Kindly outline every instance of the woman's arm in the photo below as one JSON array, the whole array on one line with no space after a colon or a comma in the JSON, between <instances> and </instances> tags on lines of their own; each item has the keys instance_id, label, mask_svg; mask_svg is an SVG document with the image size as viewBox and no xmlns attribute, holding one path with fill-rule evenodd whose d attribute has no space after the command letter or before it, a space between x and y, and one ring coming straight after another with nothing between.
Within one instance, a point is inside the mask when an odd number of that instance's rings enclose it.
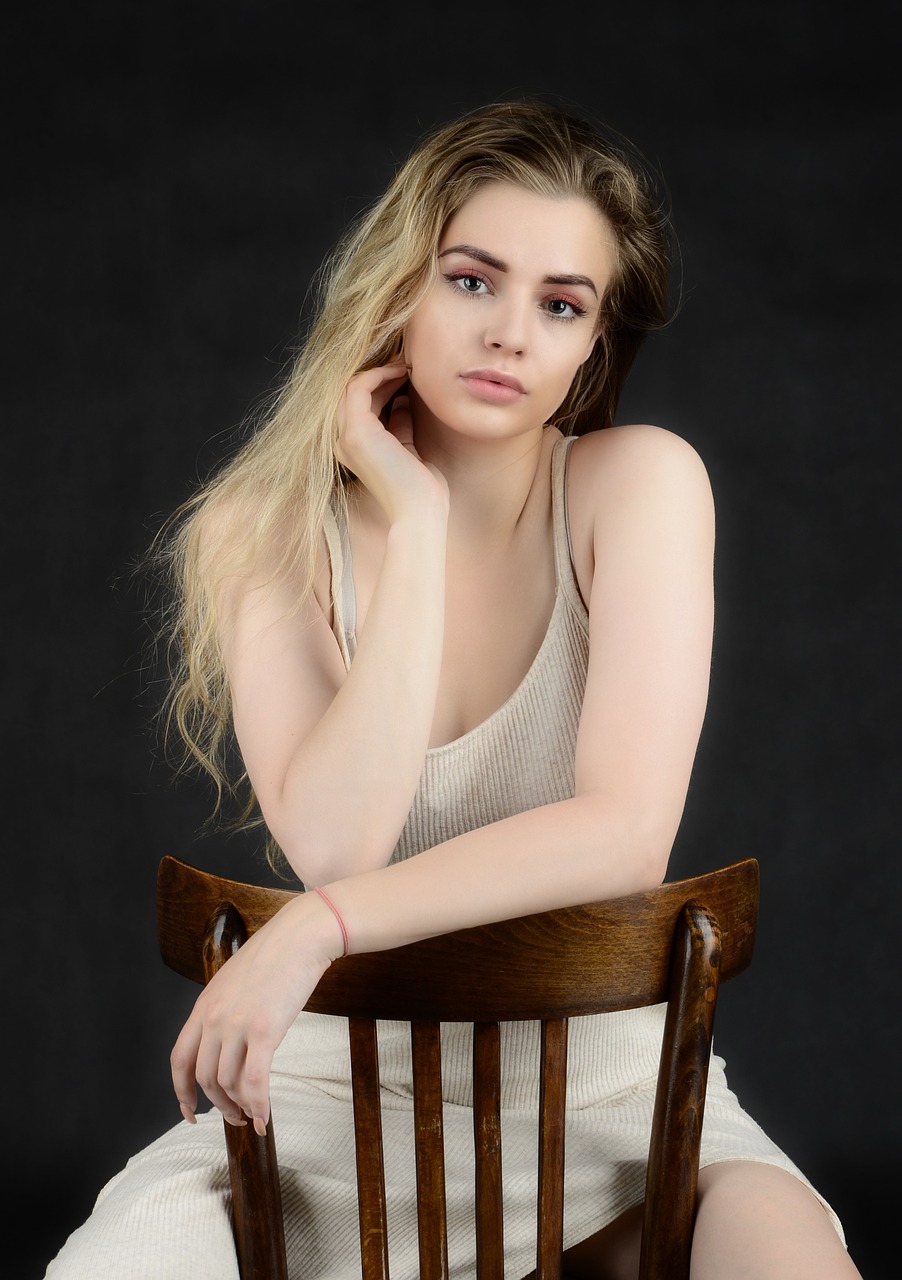
<instances>
[{"instance_id":1,"label":"woman's arm","mask_svg":"<svg viewBox=\"0 0 902 1280\"><path fill-rule=\"evenodd\" d=\"M713 626L713 506L707 474L696 452L680 438L656 428L638 427L601 432L577 442L571 460L571 521L575 557L591 575L589 670L576 750L574 798L528 811L465 834L405 862L327 887L348 925L352 950L374 950L477 924L564 905L617 896L661 883L681 817L707 701Z\"/></svg>"},{"instance_id":2,"label":"woman's arm","mask_svg":"<svg viewBox=\"0 0 902 1280\"><path fill-rule=\"evenodd\" d=\"M314 885L387 864L404 824L420 777L434 711L444 632L444 575L448 506L446 485L414 456L409 417L402 405L393 412L390 431L376 417L384 401L406 375L391 368L361 374L351 382L340 416L340 455L377 499L390 521L385 554L354 662L346 675L329 623L316 596L310 596L301 612L292 608L292 585L282 580L234 583L227 603L224 654L232 692L235 731L249 775L269 829L302 881Z\"/></svg>"},{"instance_id":3,"label":"woman's arm","mask_svg":"<svg viewBox=\"0 0 902 1280\"><path fill-rule=\"evenodd\" d=\"M682 440L652 428L630 428L588 437L573 447L570 515L576 558L591 583L589 672L577 743L575 796L466 833L403 863L337 878L325 888L347 924L353 951L379 950L445 932L552 907L617 896L661 881L684 802L706 703L712 630L713 515L710 488L698 456ZM318 895L305 894L287 905L234 956L201 995L172 1053L173 1079L184 1112L193 1109L195 1076L215 1105L236 1120L242 1110L262 1130L268 1118L268 1079L272 1054L342 942L336 921Z\"/></svg>"}]
</instances>

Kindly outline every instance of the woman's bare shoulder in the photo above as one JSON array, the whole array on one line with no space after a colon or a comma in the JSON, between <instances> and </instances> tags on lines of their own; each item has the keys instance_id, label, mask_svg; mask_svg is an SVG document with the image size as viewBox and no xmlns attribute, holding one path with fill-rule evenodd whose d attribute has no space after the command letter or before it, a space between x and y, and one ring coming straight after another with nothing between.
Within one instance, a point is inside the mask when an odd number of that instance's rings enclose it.
<instances>
[{"instance_id":1,"label":"woman's bare shoulder","mask_svg":"<svg viewBox=\"0 0 902 1280\"><path fill-rule=\"evenodd\" d=\"M698 452L686 439L665 428L648 423L613 427L588 433L578 439L572 447L569 475L569 498L572 516L594 514L613 503L620 509L625 503L657 501L668 495L678 502L680 494L688 504L710 501L710 484L705 466Z\"/></svg>"},{"instance_id":2,"label":"woman's bare shoulder","mask_svg":"<svg viewBox=\"0 0 902 1280\"><path fill-rule=\"evenodd\" d=\"M685 477L690 474L706 475L704 465L698 452L685 438L662 426L650 424L631 424L611 427L586 433L577 440L573 447L571 470L592 479L603 480L614 472L622 480L632 473L645 474L651 468L654 475L670 473Z\"/></svg>"},{"instance_id":3,"label":"woman's bare shoulder","mask_svg":"<svg viewBox=\"0 0 902 1280\"><path fill-rule=\"evenodd\" d=\"M582 435L572 446L568 480L568 508L574 559L581 587L591 581L598 544L638 528L658 529L665 537L668 530L713 529L713 499L707 471L699 453L686 439L662 427L647 423L607 428Z\"/></svg>"}]
</instances>

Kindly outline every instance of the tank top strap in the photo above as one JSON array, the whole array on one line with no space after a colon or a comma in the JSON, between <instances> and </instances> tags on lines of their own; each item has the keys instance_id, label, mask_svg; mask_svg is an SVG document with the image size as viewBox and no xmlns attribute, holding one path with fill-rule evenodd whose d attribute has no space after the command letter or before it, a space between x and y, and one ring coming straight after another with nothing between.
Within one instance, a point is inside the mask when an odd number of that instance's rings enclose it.
<instances>
[{"instance_id":1,"label":"tank top strap","mask_svg":"<svg viewBox=\"0 0 902 1280\"><path fill-rule=\"evenodd\" d=\"M555 443L552 454L551 479L555 568L558 589L564 593L570 605L579 615L586 617L586 608L580 592L575 572L567 500L567 481L571 449L577 437L564 437Z\"/></svg>"},{"instance_id":2,"label":"tank top strap","mask_svg":"<svg viewBox=\"0 0 902 1280\"><path fill-rule=\"evenodd\" d=\"M356 600L351 563L350 544L345 513L340 501L327 507L323 525L330 565L330 589L332 608L332 629L338 641L345 667L349 668L356 649Z\"/></svg>"}]
</instances>

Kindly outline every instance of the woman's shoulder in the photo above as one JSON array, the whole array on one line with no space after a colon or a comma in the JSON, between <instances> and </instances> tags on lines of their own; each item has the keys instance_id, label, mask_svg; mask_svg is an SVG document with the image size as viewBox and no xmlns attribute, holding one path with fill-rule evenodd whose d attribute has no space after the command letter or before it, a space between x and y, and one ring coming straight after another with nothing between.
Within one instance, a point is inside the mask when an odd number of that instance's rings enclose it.
<instances>
[{"instance_id":1,"label":"woman's shoulder","mask_svg":"<svg viewBox=\"0 0 902 1280\"><path fill-rule=\"evenodd\" d=\"M663 427L650 424L633 424L607 428L587 433L576 440L571 449L569 484L571 505L597 507L599 503L616 497L618 505L630 500L651 501L669 492L684 493L688 500L710 495L710 485L704 462L695 448L683 437Z\"/></svg>"},{"instance_id":2,"label":"woman's shoulder","mask_svg":"<svg viewBox=\"0 0 902 1280\"><path fill-rule=\"evenodd\" d=\"M627 528L698 525L707 527L713 520L713 500L707 470L697 450L683 437L663 427L650 424L632 424L601 429L579 437L571 447L568 474L568 508L572 541L577 558L592 564L599 538L608 538Z\"/></svg>"},{"instance_id":3,"label":"woman's shoulder","mask_svg":"<svg viewBox=\"0 0 902 1280\"><path fill-rule=\"evenodd\" d=\"M615 426L588 432L577 439L572 447L573 455L572 465L579 470L595 474L601 479L613 469L627 473L632 470L654 467L655 471L664 469L705 474L703 461L694 446L682 436L660 425L638 423Z\"/></svg>"}]
</instances>

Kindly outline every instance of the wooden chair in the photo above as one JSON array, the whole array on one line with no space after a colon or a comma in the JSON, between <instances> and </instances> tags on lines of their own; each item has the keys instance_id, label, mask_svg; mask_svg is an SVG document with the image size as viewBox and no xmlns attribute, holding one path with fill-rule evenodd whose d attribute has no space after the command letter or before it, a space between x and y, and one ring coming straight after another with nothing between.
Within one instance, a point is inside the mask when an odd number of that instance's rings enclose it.
<instances>
[{"instance_id":1,"label":"wooden chair","mask_svg":"<svg viewBox=\"0 0 902 1280\"><path fill-rule=\"evenodd\" d=\"M364 1280L388 1280L388 1261L375 1018L411 1021L421 1280L447 1278L439 1022L473 1022L476 1233L480 1280L501 1280L504 1274L501 1198L500 1021L541 1020L541 1083L538 1145L537 1280L561 1276L567 1024L570 1017L668 1002L648 1163L640 1277L644 1280L687 1278L696 1198L699 1148L718 983L742 972L750 964L757 921L758 863L750 858L717 871L618 899L529 916L435 938L390 951L342 958L329 968L306 1006L308 1010L348 1017L356 1135L362 1270ZM228 881L166 856L159 867L157 903L159 940L166 965L203 984L227 957L291 897L291 892ZM272 1123L263 1139L247 1128L225 1127L232 1185L234 1233L242 1280L288 1280L274 1134Z\"/></svg>"}]
</instances>

